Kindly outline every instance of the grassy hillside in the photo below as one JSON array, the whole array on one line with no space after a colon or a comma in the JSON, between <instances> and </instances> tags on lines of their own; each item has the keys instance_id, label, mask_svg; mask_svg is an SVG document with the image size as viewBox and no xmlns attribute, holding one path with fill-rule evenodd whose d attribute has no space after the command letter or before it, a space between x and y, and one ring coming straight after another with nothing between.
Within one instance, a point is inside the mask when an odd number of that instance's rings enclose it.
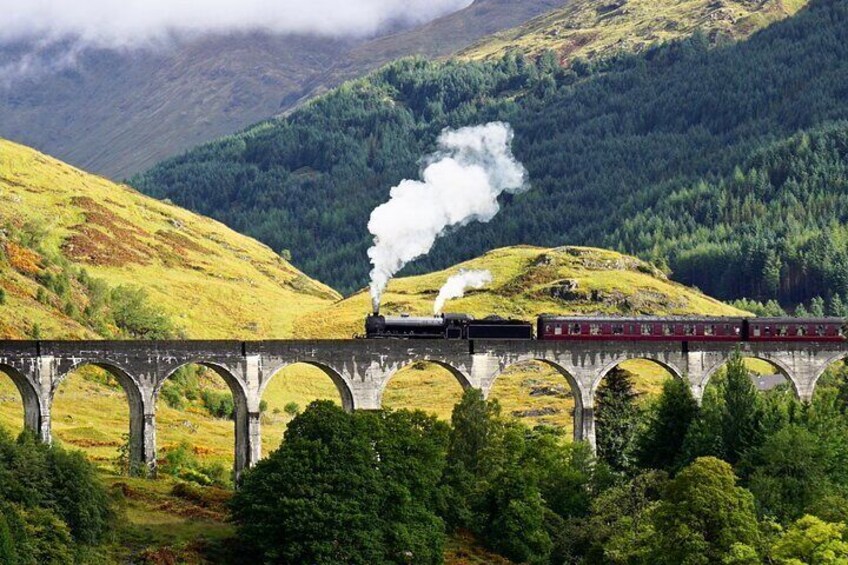
<instances>
[{"instance_id":1,"label":"grassy hillside","mask_svg":"<svg viewBox=\"0 0 848 565\"><path fill-rule=\"evenodd\" d=\"M528 246L520 246L494 250L444 271L392 280L384 297L381 311L386 314L432 315L434 299L447 278L462 269L473 270L483 269L491 272L494 281L482 289L469 291L466 296L449 302L445 311L468 313L478 317L494 314L532 321L538 314L629 314L682 315L686 314L741 315L741 311L667 279L665 275L644 261L608 250L579 247L543 248ZM348 338L362 333L364 317L370 310L370 295L364 290L323 309L306 315L298 320L295 336L301 338L333 337Z\"/></svg>"},{"instance_id":2,"label":"grassy hillside","mask_svg":"<svg viewBox=\"0 0 848 565\"><path fill-rule=\"evenodd\" d=\"M563 62L579 57L588 59L601 58L620 53L641 52L652 44L679 39L700 30L715 40L743 38L773 22L793 14L806 4L808 0L768 0L761 2L746 0L615 0L604 2L593 0L575 0L515 28L490 35L460 52L458 56L465 59L498 58L510 50L517 49L536 57L546 50L554 50Z\"/></svg>"},{"instance_id":3,"label":"grassy hillside","mask_svg":"<svg viewBox=\"0 0 848 565\"><path fill-rule=\"evenodd\" d=\"M96 325L92 309L103 293L108 295L119 287L144 290L151 309L169 321L175 334L194 338L255 337L289 337L295 317L326 305L340 297L332 289L305 276L270 249L214 221L142 195L132 189L86 173L25 147L0 139L0 284L4 298L0 306L0 338L75 338L118 335L115 327Z\"/></svg>"}]
</instances>

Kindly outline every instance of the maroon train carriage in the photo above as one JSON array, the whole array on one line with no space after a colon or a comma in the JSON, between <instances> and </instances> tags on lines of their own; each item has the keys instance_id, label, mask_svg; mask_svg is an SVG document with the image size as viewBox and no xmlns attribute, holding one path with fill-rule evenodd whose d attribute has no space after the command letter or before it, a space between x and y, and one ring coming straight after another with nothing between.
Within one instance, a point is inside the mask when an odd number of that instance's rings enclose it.
<instances>
[{"instance_id":1,"label":"maroon train carriage","mask_svg":"<svg viewBox=\"0 0 848 565\"><path fill-rule=\"evenodd\" d=\"M844 318L751 318L747 320L747 340L759 342L768 341L844 341L848 333L848 327Z\"/></svg>"},{"instance_id":2,"label":"maroon train carriage","mask_svg":"<svg viewBox=\"0 0 848 565\"><path fill-rule=\"evenodd\" d=\"M537 323L537 339L544 340L651 341L740 341L744 338L745 318L728 317L698 318L670 317L666 318L654 317L589 317L539 316Z\"/></svg>"}]
</instances>

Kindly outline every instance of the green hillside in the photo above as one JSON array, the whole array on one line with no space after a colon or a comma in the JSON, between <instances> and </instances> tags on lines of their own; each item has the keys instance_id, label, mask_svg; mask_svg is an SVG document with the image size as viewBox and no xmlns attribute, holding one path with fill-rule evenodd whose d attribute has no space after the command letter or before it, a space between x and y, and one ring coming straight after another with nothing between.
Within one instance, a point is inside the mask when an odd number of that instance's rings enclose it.
<instances>
[{"instance_id":1,"label":"green hillside","mask_svg":"<svg viewBox=\"0 0 848 565\"><path fill-rule=\"evenodd\" d=\"M793 14L807 4L807 0L767 0L763 2L740 0L713 1L709 0L663 1L649 0L619 0L603 3L593 0L575 0L515 28L490 35L459 53L459 57L468 59L499 58L511 50L518 49L531 56L539 56L546 50L553 50L563 62L581 57L587 59L604 58L621 53L640 52L657 43L679 39L700 30L709 35L714 42L743 38L773 22Z\"/></svg>"},{"instance_id":2,"label":"green hillside","mask_svg":"<svg viewBox=\"0 0 848 565\"><path fill-rule=\"evenodd\" d=\"M0 338L163 337L167 334L198 338L244 337L290 337L294 317L340 298L334 290L305 276L270 249L211 220L142 195L132 189L83 172L23 146L0 139L0 287L4 297L0 304Z\"/></svg>"},{"instance_id":3,"label":"green hillside","mask_svg":"<svg viewBox=\"0 0 848 565\"><path fill-rule=\"evenodd\" d=\"M448 277L460 270L488 270L493 281L480 290L469 290L464 297L447 302L446 311L467 313L479 318L492 314L531 321L541 314L664 315L744 315L741 311L669 280L655 268L640 260L607 250L575 247L549 249L525 246L494 250L443 271L392 280L383 298L381 312L388 314L432 315L434 300ZM364 316L371 310L370 294L363 290L325 308L306 315L298 320L295 336L299 338L349 338L363 333Z\"/></svg>"},{"instance_id":4,"label":"green hillside","mask_svg":"<svg viewBox=\"0 0 848 565\"><path fill-rule=\"evenodd\" d=\"M776 298L789 305L823 294L848 294L848 285L823 285L818 274L827 270L824 257L803 246L824 236L828 225L843 225L847 214L839 206L808 207L841 183L838 168L830 166L798 183L787 168L775 168L772 179L761 176L742 213L719 219L723 226L713 230L721 204L698 214L658 220L674 222L675 246L657 245L656 219L633 224L633 218L648 207L658 210L674 207L677 197L705 185L728 185L738 170L747 171L768 146L806 132L814 136L848 118L844 85L848 77L848 6L844 0L817 0L795 15L737 43L712 48L706 35L648 50L641 54L561 68L553 52L534 61L511 53L503 58L469 63L408 60L392 64L364 80L350 83L283 119L264 123L171 160L132 181L141 190L213 216L275 247L290 247L295 265L346 293L362 286L367 279L368 215L400 179L416 177L421 156L429 153L441 129L498 119L510 122L515 130L514 152L530 171L531 191L504 202L502 213L487 225L468 225L440 241L429 255L408 268L407 273L434 271L476 256L493 247L527 243L548 247L566 244L615 248L666 265L686 283L710 290L720 298ZM790 225L795 236L788 240L777 223L784 220L765 205L773 196L768 184L780 185L783 199L797 202ZM842 155L811 153L810 161L842 162ZM827 260L848 258L845 245L838 245ZM759 281L776 273L780 284L764 287ZM806 255L803 268L792 257Z\"/></svg>"}]
</instances>

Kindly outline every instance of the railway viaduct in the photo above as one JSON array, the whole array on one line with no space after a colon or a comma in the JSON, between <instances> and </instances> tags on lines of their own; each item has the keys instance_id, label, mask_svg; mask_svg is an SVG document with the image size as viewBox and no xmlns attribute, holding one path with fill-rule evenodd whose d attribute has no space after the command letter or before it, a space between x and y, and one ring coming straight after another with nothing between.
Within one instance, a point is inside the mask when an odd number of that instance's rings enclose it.
<instances>
[{"instance_id":1,"label":"railway viaduct","mask_svg":"<svg viewBox=\"0 0 848 565\"><path fill-rule=\"evenodd\" d=\"M591 342L396 340L330 340L320 341L0 341L0 371L7 373L17 386L23 400L26 427L36 432L43 441L51 441L51 404L58 386L75 369L90 364L110 371L126 392L130 410L130 458L136 469L153 473L156 463L156 403L161 386L179 368L189 364L203 365L217 372L231 388L235 406L235 470L237 474L258 461L261 455L260 400L267 385L279 371L292 364L303 363L319 367L334 381L346 410L380 409L383 392L392 376L400 369L415 361L429 361L448 369L464 387L476 387L488 395L500 373L513 364L536 360L553 366L569 384L575 398L574 437L594 445L595 433L593 407L595 392L606 373L625 360L646 358L663 366L677 378L685 379L699 400L710 377L725 364L738 346L744 356L766 360L778 368L793 386L801 401L810 401L818 379L830 364L848 356L848 345L839 343Z\"/></svg>"}]
</instances>

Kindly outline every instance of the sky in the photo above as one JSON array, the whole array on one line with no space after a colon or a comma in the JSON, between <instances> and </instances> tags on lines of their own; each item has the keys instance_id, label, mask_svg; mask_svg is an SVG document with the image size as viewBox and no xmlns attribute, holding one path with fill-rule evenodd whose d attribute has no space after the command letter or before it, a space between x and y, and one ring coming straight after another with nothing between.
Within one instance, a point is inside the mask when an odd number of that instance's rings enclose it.
<instances>
[{"instance_id":1,"label":"sky","mask_svg":"<svg viewBox=\"0 0 848 565\"><path fill-rule=\"evenodd\" d=\"M372 34L391 22L422 23L471 4L471 0L0 0L0 12L3 16L3 24L0 28L0 43L27 40L48 43L72 39L84 45L105 48L124 48L161 42L174 35L212 32L251 31L257 30L284 33L310 33L331 36L360 36Z\"/></svg>"}]
</instances>

